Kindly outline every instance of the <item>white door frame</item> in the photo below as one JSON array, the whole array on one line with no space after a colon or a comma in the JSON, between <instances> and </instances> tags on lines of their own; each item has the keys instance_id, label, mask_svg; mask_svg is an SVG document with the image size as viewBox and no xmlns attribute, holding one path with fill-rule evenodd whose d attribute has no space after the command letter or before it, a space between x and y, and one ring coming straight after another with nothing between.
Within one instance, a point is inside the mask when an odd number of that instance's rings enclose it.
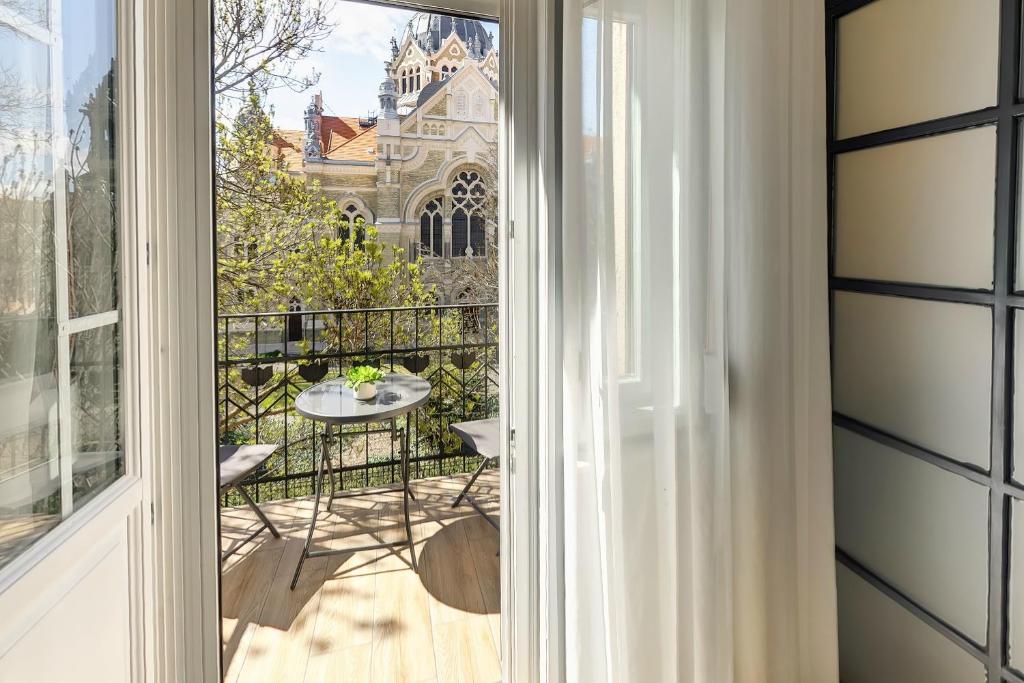
<instances>
[{"instance_id":1,"label":"white door frame","mask_svg":"<svg viewBox=\"0 0 1024 683\"><path fill-rule=\"evenodd\" d=\"M153 524L146 570L150 615L149 680L217 681L220 677L219 570L216 459L213 274L211 36L212 0L136 0L140 64L136 83L140 105L138 126L140 238L148 248L149 266L140 291L144 345L143 447L152 453L153 467L146 480L146 503L152 506ZM499 219L506 293L516 292L500 301L501 338L507 340L512 367L501 364L501 422L506 434L515 434L515 451L506 443L502 458L502 634L502 668L505 681L561 680L558 620L540 616L558 614L560 590L545 591L541 576L555 576L560 558L556 536L541 544L540 524L557 531L556 520L542 515L542 503L557 496L555 488L542 486L543 451L559 441L546 416L560 405L555 382L539 381L555 346L539 341L551 335L552 312L542 307L558 283L547 279L553 234L557 234L557 131L558 91L557 31L560 23L555 0L500 0L502 43L502 199ZM493 18L499 0L446 0L442 3L401 1L392 4Z\"/></svg>"},{"instance_id":2,"label":"white door frame","mask_svg":"<svg viewBox=\"0 0 1024 683\"><path fill-rule=\"evenodd\" d=\"M147 502L148 453L143 435L145 391L139 389L146 374L144 316L138 284L144 280L137 199L137 138L135 104L140 100L135 90L142 59L137 49L138 0L116 0L116 72L118 112L114 127L119 138L117 163L120 281L118 310L77 318L67 317L67 273L57 269L56 278L62 337L114 323L120 325L122 371L120 407L123 429L124 474L56 526L0 570L0 659L16 651L27 636L68 599L76 599L75 591L111 553L126 548L128 584L122 587L127 597L128 623L127 661L123 661L125 677L134 680L152 679L147 550L149 544ZM61 5L55 3L48 9L50 28L35 27L11 9L0 7L0 24L36 34L35 39L51 45L50 80L56 94L52 103L53 123L54 212L58 261L66 260L66 223L57 215L64 211L63 164L68 142L63 114L61 56L53 47L59 43ZM70 510L71 454L67 437L60 437L60 461L64 515ZM60 431L69 429L72 415L67 391L59 399ZM62 385L69 381L69 361L66 339L61 339L58 352ZM113 596L93 595L96 610ZM65 634L48 631L46 637L63 638Z\"/></svg>"},{"instance_id":3,"label":"white door frame","mask_svg":"<svg viewBox=\"0 0 1024 683\"><path fill-rule=\"evenodd\" d=\"M148 648L149 681L216 681L220 679L219 579L215 409L212 196L211 0L136 0L139 67L136 74L140 236L149 265L140 287L141 324L143 328L143 446L151 455L152 468L146 476L146 502L151 510L152 531L146 559L149 619L152 630Z\"/></svg>"}]
</instances>

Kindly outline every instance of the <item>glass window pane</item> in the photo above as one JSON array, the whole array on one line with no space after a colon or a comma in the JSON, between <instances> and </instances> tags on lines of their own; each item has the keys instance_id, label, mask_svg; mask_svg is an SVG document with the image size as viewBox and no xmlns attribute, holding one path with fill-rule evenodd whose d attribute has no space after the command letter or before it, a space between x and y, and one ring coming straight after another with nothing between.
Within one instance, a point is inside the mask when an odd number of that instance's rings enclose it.
<instances>
[{"instance_id":1,"label":"glass window pane","mask_svg":"<svg viewBox=\"0 0 1024 683\"><path fill-rule=\"evenodd\" d=\"M1016 201L1016 229L1017 239L1016 248L1017 254L1014 278L1014 289L1019 292L1024 290L1024 173L1018 172L1017 178L1018 182ZM1017 119L1017 144L1018 164L1024 157L1024 121Z\"/></svg>"},{"instance_id":2,"label":"glass window pane","mask_svg":"<svg viewBox=\"0 0 1024 683\"><path fill-rule=\"evenodd\" d=\"M0 246L0 450L0 567L6 564L27 546L59 521L61 509L57 404L57 329L55 291L53 162L50 149L49 58L45 44L0 26Z\"/></svg>"},{"instance_id":3,"label":"glass window pane","mask_svg":"<svg viewBox=\"0 0 1024 683\"><path fill-rule=\"evenodd\" d=\"M986 127L866 149L836 156L836 226L837 250L836 275L847 277L988 289L993 287L996 127Z\"/></svg>"},{"instance_id":4,"label":"glass window pane","mask_svg":"<svg viewBox=\"0 0 1024 683\"><path fill-rule=\"evenodd\" d=\"M71 438L73 458L73 504L77 508L124 474L124 462L120 399L120 337L117 325L108 325L71 336Z\"/></svg>"},{"instance_id":5,"label":"glass window pane","mask_svg":"<svg viewBox=\"0 0 1024 683\"><path fill-rule=\"evenodd\" d=\"M978 642L985 642L987 623L988 568L988 488L849 431L834 429L836 545L909 597Z\"/></svg>"},{"instance_id":6,"label":"glass window pane","mask_svg":"<svg viewBox=\"0 0 1024 683\"><path fill-rule=\"evenodd\" d=\"M918 445L979 467L988 468L991 393L992 329L990 309L980 306L836 291L834 299L833 374L834 408L839 412Z\"/></svg>"},{"instance_id":7,"label":"glass window pane","mask_svg":"<svg viewBox=\"0 0 1024 683\"><path fill-rule=\"evenodd\" d=\"M926 681L930 683L984 683L987 675L983 664L841 564L837 564L839 632L840 678L844 683L906 683L910 681Z\"/></svg>"},{"instance_id":8,"label":"glass window pane","mask_svg":"<svg viewBox=\"0 0 1024 683\"><path fill-rule=\"evenodd\" d=\"M1014 499L1011 507L1010 562L1008 594L1008 612L1009 630L1007 648L1010 665L1019 670L1024 669L1024 502Z\"/></svg>"},{"instance_id":9,"label":"glass window pane","mask_svg":"<svg viewBox=\"0 0 1024 683\"><path fill-rule=\"evenodd\" d=\"M65 120L70 137L65 179L67 190L69 285L69 311L72 318L113 310L117 307L118 209L115 120L117 98L114 79L116 58L115 0L77 0L62 5L64 101Z\"/></svg>"},{"instance_id":10,"label":"glass window pane","mask_svg":"<svg viewBox=\"0 0 1024 683\"><path fill-rule=\"evenodd\" d=\"M1013 365L1012 422L1013 479L1018 483L1024 483L1024 310L1017 309L1013 311L1014 336Z\"/></svg>"},{"instance_id":11,"label":"glass window pane","mask_svg":"<svg viewBox=\"0 0 1024 683\"><path fill-rule=\"evenodd\" d=\"M31 27L48 28L49 22L49 0L0 0L0 7L10 11L20 20L16 22L17 26L23 28Z\"/></svg>"},{"instance_id":12,"label":"glass window pane","mask_svg":"<svg viewBox=\"0 0 1024 683\"><path fill-rule=\"evenodd\" d=\"M840 19L837 24L837 137L844 138L985 108L996 104L997 88L999 31L999 0L931 0L924 4L916 0L885 0L870 3Z\"/></svg>"}]
</instances>

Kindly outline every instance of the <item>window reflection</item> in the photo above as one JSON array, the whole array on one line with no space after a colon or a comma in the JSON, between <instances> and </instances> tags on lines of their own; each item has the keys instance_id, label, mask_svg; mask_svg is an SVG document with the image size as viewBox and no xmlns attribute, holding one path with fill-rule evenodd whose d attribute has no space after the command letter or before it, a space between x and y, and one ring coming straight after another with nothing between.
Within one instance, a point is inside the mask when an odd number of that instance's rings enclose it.
<instances>
[{"instance_id":1,"label":"window reflection","mask_svg":"<svg viewBox=\"0 0 1024 683\"><path fill-rule=\"evenodd\" d=\"M120 392L119 353L120 341L117 325L108 325L71 336L71 432L73 459L73 491L74 505L78 507L124 474L119 396Z\"/></svg>"},{"instance_id":2,"label":"window reflection","mask_svg":"<svg viewBox=\"0 0 1024 683\"><path fill-rule=\"evenodd\" d=\"M0 155L0 567L124 473L120 403L120 341L118 321L118 207L116 127L118 97L114 77L117 71L115 0L79 0L52 5L45 0L0 0ZM96 315L77 324L73 335L62 326L77 318ZM50 31L50 9L59 20L59 30ZM61 371L60 357L68 360Z\"/></svg>"},{"instance_id":3,"label":"window reflection","mask_svg":"<svg viewBox=\"0 0 1024 683\"><path fill-rule=\"evenodd\" d=\"M0 27L0 444L0 567L60 520L61 507L57 413L57 332L53 225L54 198L49 99L49 53L46 45L14 30Z\"/></svg>"},{"instance_id":4,"label":"window reflection","mask_svg":"<svg viewBox=\"0 0 1024 683\"><path fill-rule=\"evenodd\" d=\"M73 318L111 310L117 307L117 197L115 179L116 148L115 143L116 98L114 73L116 46L114 3L110 0L79 0L62 7L64 66L64 115L68 133L65 178L67 190L69 287L69 315Z\"/></svg>"}]
</instances>

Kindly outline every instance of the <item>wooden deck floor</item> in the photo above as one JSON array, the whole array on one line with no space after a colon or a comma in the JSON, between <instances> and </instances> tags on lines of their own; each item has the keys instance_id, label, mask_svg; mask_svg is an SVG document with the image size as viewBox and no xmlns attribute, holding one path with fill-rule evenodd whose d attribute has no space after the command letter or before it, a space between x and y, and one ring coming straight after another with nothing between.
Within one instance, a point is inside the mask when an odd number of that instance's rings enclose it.
<instances>
[{"instance_id":1,"label":"wooden deck floor","mask_svg":"<svg viewBox=\"0 0 1024 683\"><path fill-rule=\"evenodd\" d=\"M263 507L282 533L280 540L265 533L225 562L222 587L225 680L230 683L285 682L327 683L462 681L484 683L499 680L499 582L498 533L466 503L453 510L449 501L464 484L466 476L414 481L413 531L420 567L419 575L410 569L407 549L365 551L307 560L295 591L288 588L305 537L312 502L310 498L276 502ZM336 500L331 514L321 514L315 547L342 549L402 538L401 493L381 492L370 497ZM225 549L255 527L255 517L248 509L227 509L222 512L222 538ZM489 472L478 480L476 499L497 517L498 474Z\"/></svg>"}]
</instances>

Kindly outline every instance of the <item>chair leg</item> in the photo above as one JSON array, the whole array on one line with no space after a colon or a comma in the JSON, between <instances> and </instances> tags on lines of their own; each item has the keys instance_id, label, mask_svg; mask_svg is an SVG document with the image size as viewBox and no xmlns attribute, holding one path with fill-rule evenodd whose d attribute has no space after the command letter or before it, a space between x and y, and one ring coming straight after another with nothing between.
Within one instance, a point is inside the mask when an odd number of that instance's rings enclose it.
<instances>
[{"instance_id":1,"label":"chair leg","mask_svg":"<svg viewBox=\"0 0 1024 683\"><path fill-rule=\"evenodd\" d=\"M473 474L469 481L458 495L454 499L450 507L458 507L463 499L465 498L477 479L482 473L491 459L489 458L484 458L479 466Z\"/></svg>"},{"instance_id":2,"label":"chair leg","mask_svg":"<svg viewBox=\"0 0 1024 683\"><path fill-rule=\"evenodd\" d=\"M230 485L240 494L246 503L256 514L265 526L272 534L276 538L280 538L280 534L274 525L242 486L237 484Z\"/></svg>"}]
</instances>

